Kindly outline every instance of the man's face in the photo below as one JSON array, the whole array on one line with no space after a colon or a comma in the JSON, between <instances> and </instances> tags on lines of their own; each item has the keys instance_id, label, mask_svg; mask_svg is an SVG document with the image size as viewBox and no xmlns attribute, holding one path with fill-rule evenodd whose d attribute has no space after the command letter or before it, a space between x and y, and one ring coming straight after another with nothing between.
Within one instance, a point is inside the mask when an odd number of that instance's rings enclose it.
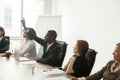
<instances>
[{"instance_id":1,"label":"man's face","mask_svg":"<svg viewBox=\"0 0 120 80\"><path fill-rule=\"evenodd\" d=\"M73 53L79 53L77 44L75 44L75 46L73 48Z\"/></svg>"},{"instance_id":2,"label":"man's face","mask_svg":"<svg viewBox=\"0 0 120 80\"><path fill-rule=\"evenodd\" d=\"M120 61L120 46L116 46L115 50L114 51L114 55L113 53L114 57L114 60L119 61Z\"/></svg>"},{"instance_id":3,"label":"man's face","mask_svg":"<svg viewBox=\"0 0 120 80\"><path fill-rule=\"evenodd\" d=\"M53 41L53 36L49 34L51 33L48 32L45 37L45 41L49 43L51 43L52 39Z\"/></svg>"}]
</instances>

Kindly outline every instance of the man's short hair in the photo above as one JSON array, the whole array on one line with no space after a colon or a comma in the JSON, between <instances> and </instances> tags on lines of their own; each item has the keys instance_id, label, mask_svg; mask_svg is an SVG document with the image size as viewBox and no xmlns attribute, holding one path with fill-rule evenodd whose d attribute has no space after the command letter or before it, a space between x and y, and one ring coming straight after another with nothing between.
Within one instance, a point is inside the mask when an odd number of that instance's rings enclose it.
<instances>
[{"instance_id":1,"label":"man's short hair","mask_svg":"<svg viewBox=\"0 0 120 80\"><path fill-rule=\"evenodd\" d=\"M52 36L53 36L55 40L57 36L57 34L55 30L54 30L49 30L48 33Z\"/></svg>"}]
</instances>

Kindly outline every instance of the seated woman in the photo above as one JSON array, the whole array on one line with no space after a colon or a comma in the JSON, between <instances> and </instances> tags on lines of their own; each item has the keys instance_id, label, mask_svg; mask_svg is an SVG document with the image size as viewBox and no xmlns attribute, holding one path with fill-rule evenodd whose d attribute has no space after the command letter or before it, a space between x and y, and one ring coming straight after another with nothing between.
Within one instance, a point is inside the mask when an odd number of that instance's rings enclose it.
<instances>
[{"instance_id":1,"label":"seated woman","mask_svg":"<svg viewBox=\"0 0 120 80\"><path fill-rule=\"evenodd\" d=\"M65 64L64 68L67 74L70 74L76 77L80 77L85 76L85 74L87 70L88 66L87 61L85 58L85 55L89 48L88 42L84 40L77 40L77 44L76 42L74 49L73 47L73 53L75 53L70 59L66 65Z\"/></svg>"},{"instance_id":2,"label":"seated woman","mask_svg":"<svg viewBox=\"0 0 120 80\"><path fill-rule=\"evenodd\" d=\"M77 79L79 78L73 78L70 80L101 80L103 77L103 80L120 80L120 43L117 43L114 51L113 56L114 60L110 60L103 68L96 73L90 76L81 78Z\"/></svg>"},{"instance_id":3,"label":"seated woman","mask_svg":"<svg viewBox=\"0 0 120 80\"><path fill-rule=\"evenodd\" d=\"M8 36L5 36L5 32L4 28L0 26L0 54L4 53L9 50L10 42L10 40Z\"/></svg>"},{"instance_id":4,"label":"seated woman","mask_svg":"<svg viewBox=\"0 0 120 80\"><path fill-rule=\"evenodd\" d=\"M19 53L20 56L22 57L26 56L27 57L31 57L36 58L36 45L34 41L30 36L30 34L29 36L26 32L26 30L24 30L23 33L24 40L19 50L16 50L18 51L14 54Z\"/></svg>"}]
</instances>

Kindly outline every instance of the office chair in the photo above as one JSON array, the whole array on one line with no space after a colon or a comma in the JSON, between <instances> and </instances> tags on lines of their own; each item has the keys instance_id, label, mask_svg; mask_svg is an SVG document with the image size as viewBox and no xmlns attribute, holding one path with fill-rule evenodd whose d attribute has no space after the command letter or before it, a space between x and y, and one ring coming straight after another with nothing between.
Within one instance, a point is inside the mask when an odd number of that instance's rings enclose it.
<instances>
[{"instance_id":1,"label":"office chair","mask_svg":"<svg viewBox=\"0 0 120 80\"><path fill-rule=\"evenodd\" d=\"M3 39L0 44L0 50L1 48L0 53L3 53L9 50L10 46L10 40L9 36L4 36Z\"/></svg>"},{"instance_id":2,"label":"office chair","mask_svg":"<svg viewBox=\"0 0 120 80\"><path fill-rule=\"evenodd\" d=\"M89 76L91 72L94 65L97 52L93 49L88 49L87 54L86 52L85 57L89 66L86 72L86 76Z\"/></svg>"},{"instance_id":3,"label":"office chair","mask_svg":"<svg viewBox=\"0 0 120 80\"><path fill-rule=\"evenodd\" d=\"M65 58L67 47L67 43L62 41L57 41L61 46L61 51L59 57L59 66L57 67L61 67L63 63L64 58Z\"/></svg>"}]
</instances>

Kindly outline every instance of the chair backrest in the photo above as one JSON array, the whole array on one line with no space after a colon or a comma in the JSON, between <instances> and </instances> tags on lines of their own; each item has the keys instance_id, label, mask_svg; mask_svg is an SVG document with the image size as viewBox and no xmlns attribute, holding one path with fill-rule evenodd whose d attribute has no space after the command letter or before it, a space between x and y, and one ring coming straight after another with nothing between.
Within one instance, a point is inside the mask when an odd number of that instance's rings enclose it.
<instances>
[{"instance_id":1,"label":"chair backrest","mask_svg":"<svg viewBox=\"0 0 120 80\"><path fill-rule=\"evenodd\" d=\"M10 46L10 37L8 36L4 36L4 40L5 41L1 42L2 47L1 45L0 48L2 48L2 50L0 50L0 53L3 53L9 50Z\"/></svg>"},{"instance_id":2,"label":"chair backrest","mask_svg":"<svg viewBox=\"0 0 120 80\"><path fill-rule=\"evenodd\" d=\"M89 66L86 73L86 76L89 76L91 72L94 65L97 52L93 49L88 49L88 50L85 56L87 61L88 61L88 64Z\"/></svg>"},{"instance_id":3,"label":"chair backrest","mask_svg":"<svg viewBox=\"0 0 120 80\"><path fill-rule=\"evenodd\" d=\"M67 43L62 41L57 41L61 46L61 51L59 57L59 66L57 67L61 67L63 63L64 58L65 58L67 47Z\"/></svg>"}]
</instances>

